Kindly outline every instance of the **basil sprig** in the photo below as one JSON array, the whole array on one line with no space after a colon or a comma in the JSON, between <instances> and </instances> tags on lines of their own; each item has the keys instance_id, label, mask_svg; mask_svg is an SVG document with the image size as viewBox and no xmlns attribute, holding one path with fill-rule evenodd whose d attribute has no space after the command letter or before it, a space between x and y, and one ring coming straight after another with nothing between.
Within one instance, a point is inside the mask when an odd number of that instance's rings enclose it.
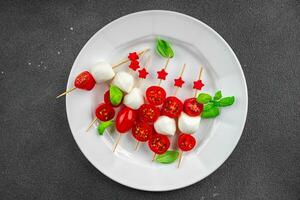
<instances>
[{"instance_id":1,"label":"basil sprig","mask_svg":"<svg viewBox=\"0 0 300 200\"><path fill-rule=\"evenodd\" d=\"M157 38L159 39L157 39L156 48L156 52L160 55L165 58L172 58L174 57L174 53L172 49L170 44L166 41L162 39Z\"/></svg>"},{"instance_id":2,"label":"basil sprig","mask_svg":"<svg viewBox=\"0 0 300 200\"><path fill-rule=\"evenodd\" d=\"M97 130L99 135L103 135L105 130L107 129L105 128L107 128L114 125L114 122L112 121L104 121L106 122L102 122L98 125Z\"/></svg>"},{"instance_id":3,"label":"basil sprig","mask_svg":"<svg viewBox=\"0 0 300 200\"><path fill-rule=\"evenodd\" d=\"M203 104L204 104L203 113L202 111L201 117L204 118L212 118L216 117L220 114L220 110L219 107L224 107L229 106L233 104L235 100L234 96L231 96L222 98L222 94L220 90L215 93L214 97L211 96L211 95L204 93L200 93L197 98L197 102Z\"/></svg>"},{"instance_id":4,"label":"basil sprig","mask_svg":"<svg viewBox=\"0 0 300 200\"><path fill-rule=\"evenodd\" d=\"M155 161L163 164L168 164L172 163L177 160L179 153L178 151L169 151L171 150L167 151L163 154L157 156L155 160L157 160Z\"/></svg>"},{"instance_id":5,"label":"basil sprig","mask_svg":"<svg viewBox=\"0 0 300 200\"><path fill-rule=\"evenodd\" d=\"M110 101L112 105L116 106L120 104L122 100L124 95L123 94L123 93L117 86L111 85L109 91Z\"/></svg>"}]
</instances>

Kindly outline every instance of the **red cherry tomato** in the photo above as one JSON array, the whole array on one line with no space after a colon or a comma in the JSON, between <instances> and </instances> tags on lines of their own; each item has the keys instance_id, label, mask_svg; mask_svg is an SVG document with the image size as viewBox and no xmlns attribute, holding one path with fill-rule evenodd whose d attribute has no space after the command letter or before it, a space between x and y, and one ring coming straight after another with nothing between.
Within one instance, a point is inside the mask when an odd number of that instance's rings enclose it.
<instances>
[{"instance_id":1,"label":"red cherry tomato","mask_svg":"<svg viewBox=\"0 0 300 200\"><path fill-rule=\"evenodd\" d=\"M101 121L108 121L112 119L114 117L115 113L114 109L108 104L104 103L101 104L100 103L96 109L95 114L97 118Z\"/></svg>"},{"instance_id":2,"label":"red cherry tomato","mask_svg":"<svg viewBox=\"0 0 300 200\"><path fill-rule=\"evenodd\" d=\"M95 81L93 77L88 71L85 71L81 73L76 77L74 84L76 88L87 90L92 90L95 85L96 82Z\"/></svg>"},{"instance_id":3,"label":"red cherry tomato","mask_svg":"<svg viewBox=\"0 0 300 200\"><path fill-rule=\"evenodd\" d=\"M163 104L164 101L166 97L166 93L164 89L162 87L156 86L153 86L149 87L146 91L146 96L147 100L149 103L157 106Z\"/></svg>"},{"instance_id":4,"label":"red cherry tomato","mask_svg":"<svg viewBox=\"0 0 300 200\"><path fill-rule=\"evenodd\" d=\"M116 120L116 128L119 133L124 133L130 130L133 126L136 120L137 116L137 111L127 107L123 107L119 112L117 115Z\"/></svg>"},{"instance_id":5,"label":"red cherry tomato","mask_svg":"<svg viewBox=\"0 0 300 200\"><path fill-rule=\"evenodd\" d=\"M145 142L148 141L153 132L153 128L152 126L147 124L148 123L140 122L138 123L137 123L133 126L132 130L132 134L135 139L141 142Z\"/></svg>"},{"instance_id":6,"label":"red cherry tomato","mask_svg":"<svg viewBox=\"0 0 300 200\"><path fill-rule=\"evenodd\" d=\"M203 104L198 103L196 99L197 98L188 98L190 99L186 99L184 103L183 109L186 114L190 116L199 116L203 110Z\"/></svg>"},{"instance_id":7,"label":"red cherry tomato","mask_svg":"<svg viewBox=\"0 0 300 200\"><path fill-rule=\"evenodd\" d=\"M182 112L183 106L182 102L178 98L174 96L167 97L163 105L161 111L163 116L164 115L165 115L171 118L177 118L180 114Z\"/></svg>"},{"instance_id":8,"label":"red cherry tomato","mask_svg":"<svg viewBox=\"0 0 300 200\"><path fill-rule=\"evenodd\" d=\"M141 106L140 107L138 111L139 111L139 118L142 122L149 123L154 123L157 119L159 117L160 113L159 109L153 105L149 104L144 104Z\"/></svg>"},{"instance_id":9,"label":"red cherry tomato","mask_svg":"<svg viewBox=\"0 0 300 200\"><path fill-rule=\"evenodd\" d=\"M183 151L189 151L193 149L196 144L196 140L195 139L192 135L188 134L181 134L180 136L179 134L178 141L178 147Z\"/></svg>"},{"instance_id":10,"label":"red cherry tomato","mask_svg":"<svg viewBox=\"0 0 300 200\"><path fill-rule=\"evenodd\" d=\"M104 102L107 104L111 105L113 107L118 107L122 104L122 100L120 103L121 104L116 105L112 105L111 101L110 100L110 95L109 90L107 90L104 95Z\"/></svg>"},{"instance_id":11,"label":"red cherry tomato","mask_svg":"<svg viewBox=\"0 0 300 200\"><path fill-rule=\"evenodd\" d=\"M170 146L170 142L168 137L164 135L159 134L155 134L149 139L148 144L149 148L155 153L158 154L162 154L166 152Z\"/></svg>"}]
</instances>

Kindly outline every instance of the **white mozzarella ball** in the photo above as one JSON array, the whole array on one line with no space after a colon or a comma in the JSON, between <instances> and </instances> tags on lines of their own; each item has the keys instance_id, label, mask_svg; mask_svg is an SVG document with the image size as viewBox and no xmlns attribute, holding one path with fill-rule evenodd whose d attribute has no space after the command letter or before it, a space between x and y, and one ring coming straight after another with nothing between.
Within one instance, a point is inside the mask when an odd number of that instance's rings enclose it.
<instances>
[{"instance_id":1,"label":"white mozzarella ball","mask_svg":"<svg viewBox=\"0 0 300 200\"><path fill-rule=\"evenodd\" d=\"M144 98L141 90L140 89L135 87L136 88L134 88L129 92L131 93L126 94L124 98L124 101L123 101L126 106L132 109L137 110L143 103L144 105Z\"/></svg>"},{"instance_id":2,"label":"white mozzarella ball","mask_svg":"<svg viewBox=\"0 0 300 200\"><path fill-rule=\"evenodd\" d=\"M129 93L132 89L134 85L134 77L130 74L126 72L122 71L118 72L117 72L112 82L112 84L116 86L124 92Z\"/></svg>"},{"instance_id":3,"label":"white mozzarella ball","mask_svg":"<svg viewBox=\"0 0 300 200\"><path fill-rule=\"evenodd\" d=\"M115 76L115 72L113 71L112 66L108 63L103 61L96 64L97 65L92 66L90 71L92 75L97 83L101 83L107 81L111 79Z\"/></svg>"},{"instance_id":4,"label":"white mozzarella ball","mask_svg":"<svg viewBox=\"0 0 300 200\"><path fill-rule=\"evenodd\" d=\"M188 116L186 113L182 112L178 120L178 126L179 130L183 133L192 134L196 132L199 128L200 124L200 120L201 120L200 116Z\"/></svg>"},{"instance_id":5,"label":"white mozzarella ball","mask_svg":"<svg viewBox=\"0 0 300 200\"><path fill-rule=\"evenodd\" d=\"M158 133L165 135L174 135L176 131L176 123L174 119L167 116L160 116L156 121L154 124L155 131Z\"/></svg>"}]
</instances>

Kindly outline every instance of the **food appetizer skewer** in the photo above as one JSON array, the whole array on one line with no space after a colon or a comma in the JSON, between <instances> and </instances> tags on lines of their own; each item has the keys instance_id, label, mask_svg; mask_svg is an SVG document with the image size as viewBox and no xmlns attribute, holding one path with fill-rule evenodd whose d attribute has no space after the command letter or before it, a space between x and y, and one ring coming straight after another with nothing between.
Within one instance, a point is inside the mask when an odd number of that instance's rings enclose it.
<instances>
[{"instance_id":1,"label":"food appetizer skewer","mask_svg":"<svg viewBox=\"0 0 300 200\"><path fill-rule=\"evenodd\" d=\"M111 79L115 76L115 72L112 70L130 61L130 57L114 65L110 65L110 64L104 61L99 62L91 67L90 72L88 71L84 71L78 75L75 79L74 83L74 87L62 93L55 98L59 98L75 90L76 89L81 89L89 91L93 89L96 83L101 83L107 81ZM138 55L142 55L150 49L146 49L136 54L138 57Z\"/></svg>"}]
</instances>

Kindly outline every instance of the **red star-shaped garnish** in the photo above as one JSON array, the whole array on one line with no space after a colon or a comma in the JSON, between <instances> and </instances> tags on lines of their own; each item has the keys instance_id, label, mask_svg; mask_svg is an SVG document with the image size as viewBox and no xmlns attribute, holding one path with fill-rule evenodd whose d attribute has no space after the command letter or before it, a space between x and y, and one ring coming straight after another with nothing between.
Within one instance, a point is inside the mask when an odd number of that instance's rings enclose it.
<instances>
[{"instance_id":1,"label":"red star-shaped garnish","mask_svg":"<svg viewBox=\"0 0 300 200\"><path fill-rule=\"evenodd\" d=\"M145 68L144 68L140 70L138 70L139 75L139 79L140 78L146 79L147 75L149 75L149 74Z\"/></svg>"},{"instance_id":2,"label":"red star-shaped garnish","mask_svg":"<svg viewBox=\"0 0 300 200\"><path fill-rule=\"evenodd\" d=\"M140 68L139 63L139 61L135 60L131 61L131 62L129 66L129 68L135 71L139 68Z\"/></svg>"},{"instance_id":3,"label":"red star-shaped garnish","mask_svg":"<svg viewBox=\"0 0 300 200\"><path fill-rule=\"evenodd\" d=\"M199 81L194 81L194 86L193 87L194 89L201 90L204 85L202 82L202 80L197 80Z\"/></svg>"},{"instance_id":4,"label":"red star-shaped garnish","mask_svg":"<svg viewBox=\"0 0 300 200\"><path fill-rule=\"evenodd\" d=\"M163 70L157 71L158 76L158 80L159 79L165 80L167 75L169 74L164 70L166 69L161 69Z\"/></svg>"},{"instance_id":5,"label":"red star-shaped garnish","mask_svg":"<svg viewBox=\"0 0 300 200\"><path fill-rule=\"evenodd\" d=\"M133 53L129 53L128 58L129 60L133 61L138 59L139 57L137 53L135 52L131 52Z\"/></svg>"},{"instance_id":6,"label":"red star-shaped garnish","mask_svg":"<svg viewBox=\"0 0 300 200\"><path fill-rule=\"evenodd\" d=\"M174 80L174 86L179 87L181 88L182 86L185 82L184 80L183 82L181 75L179 78L175 79Z\"/></svg>"}]
</instances>

